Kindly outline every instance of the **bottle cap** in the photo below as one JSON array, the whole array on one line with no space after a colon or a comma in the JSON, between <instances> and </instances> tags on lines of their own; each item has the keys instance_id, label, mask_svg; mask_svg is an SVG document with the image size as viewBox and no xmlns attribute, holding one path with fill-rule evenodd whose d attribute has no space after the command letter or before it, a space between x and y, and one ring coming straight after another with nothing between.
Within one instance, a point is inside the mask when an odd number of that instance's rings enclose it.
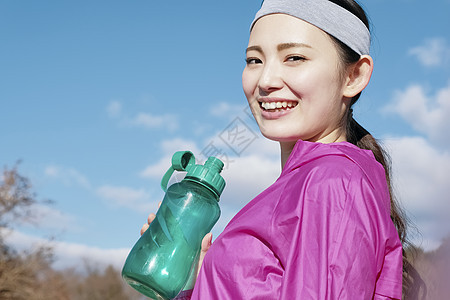
<instances>
[{"instance_id":1,"label":"bottle cap","mask_svg":"<svg viewBox=\"0 0 450 300\"><path fill-rule=\"evenodd\" d=\"M211 156L207 160L204 165L195 164L195 158L192 152L188 151L177 151L172 158L172 165L162 178L161 186L164 191L167 191L167 185L171 176L175 170L180 171L187 171L187 173L184 180L190 180L198 182L207 187L217 194L219 198L225 187L225 181L220 174L225 164L220 159Z\"/></svg>"},{"instance_id":2,"label":"bottle cap","mask_svg":"<svg viewBox=\"0 0 450 300\"><path fill-rule=\"evenodd\" d=\"M214 191L219 197L223 191L225 186L225 181L219 173L223 170L224 164L221 160L215 157L209 157L204 165L195 165L189 168L188 172L186 175L185 179L190 180L195 180L205 185Z\"/></svg>"}]
</instances>

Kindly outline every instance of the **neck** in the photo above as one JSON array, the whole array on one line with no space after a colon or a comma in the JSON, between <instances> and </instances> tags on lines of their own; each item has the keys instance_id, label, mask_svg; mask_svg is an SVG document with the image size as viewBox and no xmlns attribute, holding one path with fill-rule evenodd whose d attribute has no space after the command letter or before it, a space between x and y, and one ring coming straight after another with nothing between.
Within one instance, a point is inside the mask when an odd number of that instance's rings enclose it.
<instances>
[{"instance_id":1,"label":"neck","mask_svg":"<svg viewBox=\"0 0 450 300\"><path fill-rule=\"evenodd\" d=\"M317 142L326 144L329 143L333 143L347 141L345 134L345 131L343 131L337 130L337 131L323 138L316 140L309 140L312 142ZM291 141L287 142L280 142L281 156L281 168L284 169L284 167L296 143L296 141Z\"/></svg>"},{"instance_id":2,"label":"neck","mask_svg":"<svg viewBox=\"0 0 450 300\"><path fill-rule=\"evenodd\" d=\"M295 142L280 142L281 158L281 168L284 169L285 164L291 153L295 145Z\"/></svg>"}]
</instances>

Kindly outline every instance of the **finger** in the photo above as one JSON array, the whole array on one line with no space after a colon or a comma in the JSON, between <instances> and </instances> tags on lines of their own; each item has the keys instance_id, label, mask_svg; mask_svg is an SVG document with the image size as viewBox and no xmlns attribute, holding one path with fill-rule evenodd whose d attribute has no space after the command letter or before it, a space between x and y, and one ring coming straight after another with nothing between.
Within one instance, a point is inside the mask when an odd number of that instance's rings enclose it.
<instances>
[{"instance_id":1,"label":"finger","mask_svg":"<svg viewBox=\"0 0 450 300\"><path fill-rule=\"evenodd\" d=\"M197 267L197 277L203 262L205 256L212 243L212 233L207 233L202 240L201 249L201 250Z\"/></svg>"},{"instance_id":2,"label":"finger","mask_svg":"<svg viewBox=\"0 0 450 300\"><path fill-rule=\"evenodd\" d=\"M150 213L148 217L147 222L149 224L153 223L152 222L156 217L157 216L153 213Z\"/></svg>"},{"instance_id":3,"label":"finger","mask_svg":"<svg viewBox=\"0 0 450 300\"><path fill-rule=\"evenodd\" d=\"M201 252L206 254L206 253L210 247L212 243L212 233L207 233L202 240L201 248Z\"/></svg>"},{"instance_id":4,"label":"finger","mask_svg":"<svg viewBox=\"0 0 450 300\"><path fill-rule=\"evenodd\" d=\"M149 228L149 224L144 224L141 229L140 232L141 235L144 234L145 231Z\"/></svg>"},{"instance_id":5,"label":"finger","mask_svg":"<svg viewBox=\"0 0 450 300\"><path fill-rule=\"evenodd\" d=\"M162 201L161 200L158 204L158 209L161 205Z\"/></svg>"}]
</instances>

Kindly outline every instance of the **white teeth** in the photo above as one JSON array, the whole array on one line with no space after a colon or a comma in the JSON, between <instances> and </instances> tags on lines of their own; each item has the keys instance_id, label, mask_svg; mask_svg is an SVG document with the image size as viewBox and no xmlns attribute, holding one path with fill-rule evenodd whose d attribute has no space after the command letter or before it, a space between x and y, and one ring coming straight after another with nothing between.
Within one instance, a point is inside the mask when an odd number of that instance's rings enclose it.
<instances>
[{"instance_id":1,"label":"white teeth","mask_svg":"<svg viewBox=\"0 0 450 300\"><path fill-rule=\"evenodd\" d=\"M295 106L296 105L292 102L282 101L284 102L262 102L261 105L263 108L267 110L281 108L290 108Z\"/></svg>"}]
</instances>

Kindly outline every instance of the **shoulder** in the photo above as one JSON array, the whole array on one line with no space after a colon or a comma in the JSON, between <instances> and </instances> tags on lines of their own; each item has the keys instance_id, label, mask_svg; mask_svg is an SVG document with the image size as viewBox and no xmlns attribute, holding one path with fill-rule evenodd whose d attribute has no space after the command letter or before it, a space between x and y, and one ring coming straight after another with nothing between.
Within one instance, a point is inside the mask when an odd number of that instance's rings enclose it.
<instances>
[{"instance_id":1,"label":"shoulder","mask_svg":"<svg viewBox=\"0 0 450 300\"><path fill-rule=\"evenodd\" d=\"M303 172L313 171L318 172L326 172L330 171L335 174L339 174L339 172L348 168L359 170L369 176L373 173L384 173L384 168L376 160L373 154L370 150L365 150L347 142L327 143L329 144L309 142L298 140L287 162L283 169L282 175L301 168ZM342 175L346 175L343 171Z\"/></svg>"},{"instance_id":2,"label":"shoulder","mask_svg":"<svg viewBox=\"0 0 450 300\"><path fill-rule=\"evenodd\" d=\"M319 184L321 185L338 181L342 183L347 183L355 177L364 177L365 173L359 164L350 156L345 153L338 151L332 151L334 152L323 153L303 163L299 167L292 171L293 180L304 178L308 184Z\"/></svg>"},{"instance_id":3,"label":"shoulder","mask_svg":"<svg viewBox=\"0 0 450 300\"><path fill-rule=\"evenodd\" d=\"M304 164L303 171L309 172L311 176L320 177L325 182L331 180L366 181L375 188L379 188L386 185L385 171L383 167L375 158L372 152L368 150L361 149L351 144L346 143L337 143L324 145L325 151L318 152L315 157Z\"/></svg>"},{"instance_id":4,"label":"shoulder","mask_svg":"<svg viewBox=\"0 0 450 300\"><path fill-rule=\"evenodd\" d=\"M313 197L316 198L339 199L339 203L343 206L348 199L355 199L364 202L370 194L372 198L377 198L376 202L380 201L385 204L389 198L384 168L375 159L371 151L360 149L348 143L338 143L334 145L326 145L322 146L313 153L308 153L308 159L306 159L288 174L287 179L287 184L289 191L294 192L294 189L301 196Z\"/></svg>"}]
</instances>

